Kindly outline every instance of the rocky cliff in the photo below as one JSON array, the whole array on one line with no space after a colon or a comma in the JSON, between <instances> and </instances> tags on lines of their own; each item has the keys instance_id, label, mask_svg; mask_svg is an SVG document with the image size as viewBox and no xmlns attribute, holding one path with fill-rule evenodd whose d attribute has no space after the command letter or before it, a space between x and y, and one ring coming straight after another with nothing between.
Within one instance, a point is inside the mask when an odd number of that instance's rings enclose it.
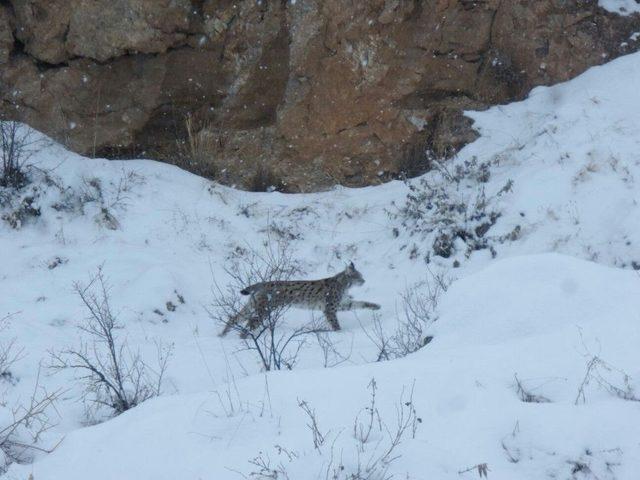
<instances>
[{"instance_id":1,"label":"rocky cliff","mask_svg":"<svg viewBox=\"0 0 640 480\"><path fill-rule=\"evenodd\" d=\"M637 49L636 31L640 31L640 18L618 16L600 9L596 0L282 0L0 0L0 112L6 117L22 120L84 154L171 160L227 183L252 188L275 184L288 191L317 190L336 183L357 186L384 181L403 171L413 175L428 167L421 152L426 149L438 156L447 156L475 137L470 123L460 112L523 97L534 86L566 80L597 64Z\"/></svg>"}]
</instances>

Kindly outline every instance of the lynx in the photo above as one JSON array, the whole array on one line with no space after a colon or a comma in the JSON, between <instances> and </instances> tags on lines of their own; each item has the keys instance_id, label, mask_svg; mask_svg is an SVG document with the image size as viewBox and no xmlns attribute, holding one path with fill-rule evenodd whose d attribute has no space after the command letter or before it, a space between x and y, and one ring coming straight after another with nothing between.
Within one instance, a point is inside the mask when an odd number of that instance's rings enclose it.
<instances>
[{"instance_id":1,"label":"lynx","mask_svg":"<svg viewBox=\"0 0 640 480\"><path fill-rule=\"evenodd\" d=\"M244 288L240 293L250 296L249 301L239 312L228 321L221 335L222 336L239 323L246 321L248 331L253 330L262 323L269 313L277 308L291 306L309 309L321 309L333 330L340 330L336 312L361 308L365 309L378 310L380 306L374 303L354 300L347 292L351 287L366 283L361 275L352 262L345 270L331 277L317 280L275 281L257 283ZM242 336L247 336L245 331Z\"/></svg>"}]
</instances>

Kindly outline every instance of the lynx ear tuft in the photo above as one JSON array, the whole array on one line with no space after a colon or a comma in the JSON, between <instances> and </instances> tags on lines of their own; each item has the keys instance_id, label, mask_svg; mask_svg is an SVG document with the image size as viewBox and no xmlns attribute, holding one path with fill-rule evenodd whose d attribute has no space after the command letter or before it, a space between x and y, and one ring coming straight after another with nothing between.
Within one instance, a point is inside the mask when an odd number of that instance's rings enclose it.
<instances>
[{"instance_id":1,"label":"lynx ear tuft","mask_svg":"<svg viewBox=\"0 0 640 480\"><path fill-rule=\"evenodd\" d=\"M351 261L348 267L349 269L354 270L355 268L353 261L352 263Z\"/></svg>"}]
</instances>

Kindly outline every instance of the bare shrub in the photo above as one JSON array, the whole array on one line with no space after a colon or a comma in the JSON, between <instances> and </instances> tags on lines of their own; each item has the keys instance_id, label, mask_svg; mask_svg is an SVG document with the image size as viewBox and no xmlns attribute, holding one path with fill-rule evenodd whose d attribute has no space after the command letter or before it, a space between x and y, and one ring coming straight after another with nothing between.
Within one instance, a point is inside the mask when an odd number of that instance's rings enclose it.
<instances>
[{"instance_id":1,"label":"bare shrub","mask_svg":"<svg viewBox=\"0 0 640 480\"><path fill-rule=\"evenodd\" d=\"M396 421L387 421L379 412L376 394L378 387L374 378L369 382L370 398L369 403L355 416L349 441L341 446L340 455L336 455L336 446L344 429L340 429L336 435L322 430L315 411L307 401L297 400L307 419L307 426L311 432L314 451L320 456L321 463L312 467L314 460L299 453L287 450L280 446L276 446L276 452L281 461L274 463L265 451L249 462L254 467L249 474L240 474L247 478L255 478L259 480L286 480L295 476L290 472L302 465L293 465L297 462L305 462L302 466L306 472L311 468L317 469L309 478L322 478L326 480L391 480L395 477L389 470L390 466L401 457L397 448L409 437L414 438L418 427L423 420L418 416L413 403L413 386L409 389L403 388L396 406ZM349 460L344 461L343 456Z\"/></svg>"},{"instance_id":2,"label":"bare shrub","mask_svg":"<svg viewBox=\"0 0 640 480\"><path fill-rule=\"evenodd\" d=\"M144 183L144 177L132 170L127 170L123 169L117 183L111 182L105 187L102 180L97 177L83 177L83 185L78 193L76 193L80 200L82 206L89 203L95 203L104 209L113 210L126 208L130 199L130 195L136 185L140 185Z\"/></svg>"},{"instance_id":3,"label":"bare shrub","mask_svg":"<svg viewBox=\"0 0 640 480\"><path fill-rule=\"evenodd\" d=\"M624 371L608 363L597 355L591 355L587 362L585 374L579 386L574 403L576 405L586 402L586 392L587 388L591 382L595 382L598 386L614 396L623 400L630 401L640 402L640 398L631 383L631 377ZM617 381L611 379L611 377L617 377Z\"/></svg>"},{"instance_id":4,"label":"bare shrub","mask_svg":"<svg viewBox=\"0 0 640 480\"><path fill-rule=\"evenodd\" d=\"M244 343L244 349L254 352L258 356L265 371L286 369L291 371L297 362L300 351L307 341L307 336L314 333L320 329L312 323L291 329L286 329L282 323L283 319L282 314L288 308L273 308L262 318L262 324L256 329L250 330L244 326L241 336Z\"/></svg>"},{"instance_id":5,"label":"bare shrub","mask_svg":"<svg viewBox=\"0 0 640 480\"><path fill-rule=\"evenodd\" d=\"M220 172L215 160L216 153L220 140L208 119L203 119L188 112L184 117L181 124L175 123L175 146L167 145L158 147L158 151L153 152L153 156L160 158L167 162L206 178L214 180L218 177Z\"/></svg>"},{"instance_id":6,"label":"bare shrub","mask_svg":"<svg viewBox=\"0 0 640 480\"><path fill-rule=\"evenodd\" d=\"M319 451L325 442L327 433L322 433L319 426L315 410L304 400L298 400L298 406L305 412L310 422L306 424L312 434L314 448Z\"/></svg>"},{"instance_id":7,"label":"bare shrub","mask_svg":"<svg viewBox=\"0 0 640 480\"><path fill-rule=\"evenodd\" d=\"M490 470L487 463L482 463L475 465L459 471L458 472L459 476L469 472L477 472L479 478L488 478L488 473Z\"/></svg>"},{"instance_id":8,"label":"bare shrub","mask_svg":"<svg viewBox=\"0 0 640 480\"><path fill-rule=\"evenodd\" d=\"M197 126L192 115L185 116L185 126L187 134L188 148L189 158L191 170L208 178L215 178L218 174L214 159L214 154L216 146L216 139L211 130L211 126L209 122L202 122Z\"/></svg>"},{"instance_id":9,"label":"bare shrub","mask_svg":"<svg viewBox=\"0 0 640 480\"><path fill-rule=\"evenodd\" d=\"M15 380L14 376L11 370L12 365L22 356L23 349L16 348L16 343L14 338L6 342L0 343L0 379L8 381L13 383Z\"/></svg>"},{"instance_id":10,"label":"bare shrub","mask_svg":"<svg viewBox=\"0 0 640 480\"><path fill-rule=\"evenodd\" d=\"M19 404L12 408L9 419L0 429L0 449L3 458L0 459L0 473L5 473L8 466L12 463L29 463L32 459L32 455L37 452L50 453L58 445L48 446L41 445L41 435L53 426L49 413L60 392L49 393L39 385L39 371L33 392L27 404Z\"/></svg>"},{"instance_id":11,"label":"bare shrub","mask_svg":"<svg viewBox=\"0 0 640 480\"><path fill-rule=\"evenodd\" d=\"M28 160L32 154L31 146L33 145L31 130L17 122L13 121L0 121L0 154L2 171L0 173L0 187L20 188L28 183L28 175L26 171Z\"/></svg>"},{"instance_id":12,"label":"bare shrub","mask_svg":"<svg viewBox=\"0 0 640 480\"><path fill-rule=\"evenodd\" d=\"M370 403L364 410L365 414L365 418L364 422L361 418L362 411L358 414L354 420L353 429L353 437L357 440L360 449L369 442L373 430L376 425L380 428L382 421L378 410L376 406L377 383L373 377L368 386L370 389Z\"/></svg>"},{"instance_id":13,"label":"bare shrub","mask_svg":"<svg viewBox=\"0 0 640 480\"><path fill-rule=\"evenodd\" d=\"M586 403L586 393L589 386L592 382L612 395L623 400L630 401L640 401L640 397L636 393L633 385L631 376L624 371L612 365L604 360L598 355L591 352L586 343L581 330L579 330L581 343L584 350L584 356L587 362L586 367L585 374L578 388L574 404Z\"/></svg>"},{"instance_id":14,"label":"bare shrub","mask_svg":"<svg viewBox=\"0 0 640 480\"><path fill-rule=\"evenodd\" d=\"M14 121L0 121L0 211L0 218L15 230L20 229L24 223L41 215L39 201L43 191L43 185L33 184L36 174L42 174L42 170L30 163L30 158L45 144L42 140L35 138L33 131L26 126Z\"/></svg>"},{"instance_id":15,"label":"bare shrub","mask_svg":"<svg viewBox=\"0 0 640 480\"><path fill-rule=\"evenodd\" d=\"M123 169L117 183L111 182L105 185L101 179L97 177L83 178L83 183L79 191L68 192L63 201L57 203L52 207L57 210L76 211L84 215L86 205L92 204L98 207L98 211L94 217L95 222L99 225L110 230L116 230L120 228L120 224L116 216L116 212L126 210L134 187L144 183L144 178L135 171Z\"/></svg>"},{"instance_id":16,"label":"bare shrub","mask_svg":"<svg viewBox=\"0 0 640 480\"><path fill-rule=\"evenodd\" d=\"M339 350L338 346L334 340L335 337L330 334L329 332L321 330L316 330L315 335L316 341L322 355L323 363L323 368L332 368L349 361L353 350L353 337L348 351L342 352Z\"/></svg>"},{"instance_id":17,"label":"bare shrub","mask_svg":"<svg viewBox=\"0 0 640 480\"><path fill-rule=\"evenodd\" d=\"M207 310L211 319L223 327L222 336L229 331L238 332L243 340L243 349L253 352L258 358L264 370L292 369L297 361L301 349L306 342L309 335L324 330L313 321L295 328L287 328L283 323L285 313L289 308L286 304L269 308L258 316L258 312L251 311L239 293L249 285L261 282L289 280L301 270L293 258L287 241L266 242L263 250L238 248L224 269L231 281L224 287L215 282L212 289L213 301ZM257 323L257 327L252 329L248 326Z\"/></svg>"},{"instance_id":18,"label":"bare shrub","mask_svg":"<svg viewBox=\"0 0 640 480\"><path fill-rule=\"evenodd\" d=\"M370 329L368 329L362 326L364 332L367 337L376 347L377 353L375 361L377 362L389 360L393 358L390 353L393 349L391 337L388 334L384 329L380 315L374 313L372 317L373 319L373 323Z\"/></svg>"},{"instance_id":19,"label":"bare shrub","mask_svg":"<svg viewBox=\"0 0 640 480\"><path fill-rule=\"evenodd\" d=\"M382 361L400 358L415 352L429 343L433 337L427 334L427 330L437 319L437 308L440 297L448 289L450 282L441 274L431 274L431 278L422 282L407 287L401 295L401 302L400 311L396 313L397 324L395 329L390 335L384 330L380 316L373 314L373 325L369 331L363 327L366 335L376 345L377 353L376 361Z\"/></svg>"},{"instance_id":20,"label":"bare shrub","mask_svg":"<svg viewBox=\"0 0 640 480\"><path fill-rule=\"evenodd\" d=\"M327 472L333 480L383 480L392 479L393 475L388 472L389 466L401 456L396 451L405 437L409 435L414 439L418 427L422 420L417 414L413 402L414 384L408 391L404 387L396 407L396 423L390 426L381 416L378 410L376 397L377 387L376 380L372 378L368 386L370 393L370 403L354 420L353 433L357 453L357 461L354 465L346 466L341 461L336 464L329 464ZM378 438L374 441L372 436L375 432L377 437L386 435L386 440Z\"/></svg>"},{"instance_id":21,"label":"bare shrub","mask_svg":"<svg viewBox=\"0 0 640 480\"><path fill-rule=\"evenodd\" d=\"M515 385L515 389L518 396L522 402L529 403L547 403L552 402L547 397L533 393L522 383L516 374L514 374Z\"/></svg>"},{"instance_id":22,"label":"bare shrub","mask_svg":"<svg viewBox=\"0 0 640 480\"><path fill-rule=\"evenodd\" d=\"M0 379L7 381L15 384L16 380L11 370L11 368L16 361L20 359L23 353L23 349L17 347L15 338L8 339L0 343ZM4 332L8 328L11 315L8 315L1 319L0 320L0 332Z\"/></svg>"},{"instance_id":23,"label":"bare shrub","mask_svg":"<svg viewBox=\"0 0 640 480\"><path fill-rule=\"evenodd\" d=\"M130 349L126 339L118 338L117 331L122 327L111 308L109 288L103 274L101 267L87 285L75 284L74 288L88 312L86 319L79 327L82 332L88 335L90 340L84 341L76 348L70 348L58 353L52 352L52 369L72 369L78 373L78 377L84 384L86 399L95 407L106 406L116 415L132 408L144 401L161 393L163 379L171 353L171 348L157 343L158 363L156 370L151 369L138 352Z\"/></svg>"},{"instance_id":24,"label":"bare shrub","mask_svg":"<svg viewBox=\"0 0 640 480\"><path fill-rule=\"evenodd\" d=\"M94 218L97 224L111 230L116 230L120 228L120 225L117 219L114 215L111 210L112 207L106 203L104 196L101 179L94 177L89 179L85 178L83 180L83 185L80 203L81 208L84 209L84 205L90 203L95 203L99 205L99 211Z\"/></svg>"},{"instance_id":25,"label":"bare shrub","mask_svg":"<svg viewBox=\"0 0 640 480\"><path fill-rule=\"evenodd\" d=\"M520 431L519 421L516 421L515 425L511 433L504 437L501 442L501 446L509 462L515 464L519 463L521 460L523 455L522 450L517 444L518 438Z\"/></svg>"},{"instance_id":26,"label":"bare shrub","mask_svg":"<svg viewBox=\"0 0 640 480\"><path fill-rule=\"evenodd\" d=\"M580 455L573 454L565 460L566 467L559 469L565 477L575 480L598 480L619 478L616 474L615 469L622 465L622 457L624 452L619 448L603 449L593 450L590 448L584 448Z\"/></svg>"},{"instance_id":27,"label":"bare shrub","mask_svg":"<svg viewBox=\"0 0 640 480\"><path fill-rule=\"evenodd\" d=\"M521 464L526 463L530 465L534 463L545 465L545 478L581 480L613 480L620 477L615 469L623 464L623 451L620 447L603 448L602 439L598 437L595 449L582 443L576 452L575 445L567 444L568 451L562 448L549 450L544 448L532 448L531 437L521 435L519 422L516 421L514 428L501 440L501 446L507 461L513 464ZM470 473L463 478L489 478L488 472L491 472L486 463L481 463L459 471L460 475ZM485 472L481 473L478 467L482 467ZM472 474L477 471L478 476Z\"/></svg>"},{"instance_id":28,"label":"bare shrub","mask_svg":"<svg viewBox=\"0 0 640 480\"><path fill-rule=\"evenodd\" d=\"M1 406L6 408L8 412L4 412L0 419L0 473L4 473L11 463L28 463L35 452L51 452L54 447L41 445L41 435L51 427L49 412L59 394L58 390L50 394L40 384L40 371L39 369L33 391L27 403L18 402L15 406L9 409L4 400L0 402ZM18 381L11 371L12 365L22 357L23 349L17 347L15 339L10 339L0 344L0 379L15 385ZM0 333L8 328L8 322L11 314L0 320Z\"/></svg>"},{"instance_id":29,"label":"bare shrub","mask_svg":"<svg viewBox=\"0 0 640 480\"><path fill-rule=\"evenodd\" d=\"M262 164L258 164L247 186L247 190L254 192L270 192L274 191L285 192L287 191L287 187L284 181L279 177L275 173L272 169Z\"/></svg>"},{"instance_id":30,"label":"bare shrub","mask_svg":"<svg viewBox=\"0 0 640 480\"><path fill-rule=\"evenodd\" d=\"M245 479L254 478L258 480L290 480L291 478L287 470L287 465L299 457L296 452L290 451L279 445L275 445L275 449L278 457L282 459L278 463L274 463L268 454L264 452L261 452L248 462L253 466L253 470L248 476L238 471Z\"/></svg>"}]
</instances>

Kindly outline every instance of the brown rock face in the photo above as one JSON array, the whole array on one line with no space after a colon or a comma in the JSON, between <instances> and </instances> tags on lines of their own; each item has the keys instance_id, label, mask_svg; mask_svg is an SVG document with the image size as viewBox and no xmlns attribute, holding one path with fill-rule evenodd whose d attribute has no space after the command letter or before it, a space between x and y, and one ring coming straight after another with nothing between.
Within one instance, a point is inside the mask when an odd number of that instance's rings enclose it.
<instances>
[{"instance_id":1,"label":"brown rock face","mask_svg":"<svg viewBox=\"0 0 640 480\"><path fill-rule=\"evenodd\" d=\"M85 0L72 9L69 21L69 28L65 43L65 49L71 56L86 57L103 62L111 58L130 53L164 53L168 48L183 44L187 36L191 4L189 0L142 0L138 1L120 0Z\"/></svg>"},{"instance_id":2,"label":"brown rock face","mask_svg":"<svg viewBox=\"0 0 640 480\"><path fill-rule=\"evenodd\" d=\"M271 182L291 191L318 190L336 183L358 186L386 180L401 171L416 175L428 167L422 153L425 148L442 157L452 153L476 136L462 111L523 98L532 87L566 80L593 66L638 48L631 34L640 28L640 18L614 16L597 7L597 0L456 0L321 0L273 1L238 0L6 0L0 3L0 112L26 122L60 140L76 151L96 155L145 156L183 162L189 168L212 175L224 182L257 189Z\"/></svg>"},{"instance_id":3,"label":"brown rock face","mask_svg":"<svg viewBox=\"0 0 640 480\"><path fill-rule=\"evenodd\" d=\"M10 54L13 48L14 42L12 32L11 17L8 9L0 4L0 65L6 63L9 59Z\"/></svg>"},{"instance_id":4,"label":"brown rock face","mask_svg":"<svg viewBox=\"0 0 640 480\"><path fill-rule=\"evenodd\" d=\"M73 58L79 57L93 59L102 62L115 57L131 53L163 53L170 47L183 44L189 28L192 2L185 0L11 0L17 20L16 37L25 45L25 51L39 61L54 64L64 63Z\"/></svg>"}]
</instances>

